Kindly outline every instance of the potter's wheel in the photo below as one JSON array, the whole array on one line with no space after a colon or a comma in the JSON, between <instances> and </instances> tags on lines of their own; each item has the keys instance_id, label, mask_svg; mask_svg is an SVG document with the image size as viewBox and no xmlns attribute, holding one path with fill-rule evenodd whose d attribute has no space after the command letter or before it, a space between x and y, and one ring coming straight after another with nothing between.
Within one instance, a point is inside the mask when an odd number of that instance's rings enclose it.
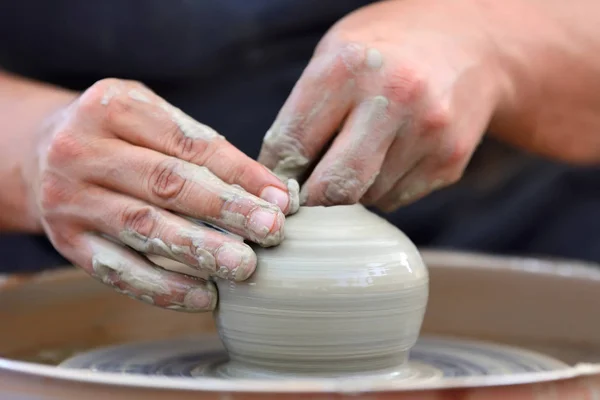
<instances>
[{"instance_id":1,"label":"potter's wheel","mask_svg":"<svg viewBox=\"0 0 600 400\"><path fill-rule=\"evenodd\" d=\"M433 367L437 374L433 378L422 375L417 379L375 379L367 377L344 379L233 379L202 376L201 366L221 365L224 355L212 316L208 314L174 313L131 300L92 280L82 271L70 269L28 277L11 277L0 285L0 320L5 322L0 330L0 399L55 400L169 400L230 399L235 400L278 399L292 400L327 399L377 400L456 399L460 398L529 400L545 398L561 399L596 398L600 392L600 320L594 317L594 305L600 303L600 266L565 262L512 258L445 252L423 251L431 273L432 293L423 328L423 336L412 352L411 367ZM424 355L440 342L468 345L469 351L455 351L447 360L427 360ZM470 364L457 364L466 353ZM482 365L487 366L479 373L471 364ZM483 359L472 360L479 353Z\"/></svg>"},{"instance_id":2,"label":"potter's wheel","mask_svg":"<svg viewBox=\"0 0 600 400\"><path fill-rule=\"evenodd\" d=\"M80 369L102 372L167 377L192 378L198 377L224 379L253 378L261 379L296 378L293 376L246 369L228 361L226 352L217 336L206 336L198 338L184 338L113 346L79 354L59 364L61 368ZM419 340L411 352L410 359L407 367L392 371L388 370L370 378L404 381L411 384L455 378L519 375L522 379L525 375L567 369L568 365L545 355L518 348L483 342L468 341L449 338L425 337Z\"/></svg>"}]
</instances>

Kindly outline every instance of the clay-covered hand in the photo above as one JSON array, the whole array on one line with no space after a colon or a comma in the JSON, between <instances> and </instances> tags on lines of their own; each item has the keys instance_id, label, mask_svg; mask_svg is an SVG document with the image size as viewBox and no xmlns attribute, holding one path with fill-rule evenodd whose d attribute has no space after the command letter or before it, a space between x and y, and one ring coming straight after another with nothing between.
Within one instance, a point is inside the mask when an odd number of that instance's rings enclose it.
<instances>
[{"instance_id":1,"label":"clay-covered hand","mask_svg":"<svg viewBox=\"0 0 600 400\"><path fill-rule=\"evenodd\" d=\"M236 235L264 246L276 245L281 241L284 216L292 207L286 185L265 167L247 157L211 128L194 120L139 83L108 78L95 84L69 105L53 115L41 129L34 145L36 158L31 161L26 173L39 219L52 243L66 258L85 269L92 276L131 296L162 307L187 311L213 310L216 302L216 291L212 283L159 268L142 254L164 256L215 276L239 281L248 278L256 268L256 258L251 248ZM195 223L188 218L206 221L235 234L231 235Z\"/></svg>"},{"instance_id":2,"label":"clay-covered hand","mask_svg":"<svg viewBox=\"0 0 600 400\"><path fill-rule=\"evenodd\" d=\"M352 13L334 25L319 44L313 57L265 137L259 160L279 175L305 179L300 198L307 205L330 205L360 202L390 211L458 180L482 136L499 101L503 79L496 66L495 45L486 32L486 22L477 3L469 1L449 2L434 0L396 0L377 3Z\"/></svg>"}]
</instances>

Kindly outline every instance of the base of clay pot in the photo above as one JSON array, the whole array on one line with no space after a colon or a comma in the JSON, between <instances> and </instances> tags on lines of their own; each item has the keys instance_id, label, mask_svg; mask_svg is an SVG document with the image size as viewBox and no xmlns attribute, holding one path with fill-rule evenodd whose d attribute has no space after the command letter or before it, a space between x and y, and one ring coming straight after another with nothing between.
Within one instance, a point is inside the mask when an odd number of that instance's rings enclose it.
<instances>
[{"instance_id":1,"label":"base of clay pot","mask_svg":"<svg viewBox=\"0 0 600 400\"><path fill-rule=\"evenodd\" d=\"M324 372L320 373L316 372L311 373L303 371L298 372L290 371L281 371L269 369L264 369L234 361L228 361L214 367L206 371L205 376L213 376L231 379L307 379L330 378L351 378L355 377L379 379L392 379L399 380L421 378L427 376L434 376L439 375L436 369L423 365L411 363L396 367L382 370L351 372Z\"/></svg>"},{"instance_id":2,"label":"base of clay pot","mask_svg":"<svg viewBox=\"0 0 600 400\"><path fill-rule=\"evenodd\" d=\"M298 378L332 378L358 376L365 376L399 378L410 375L409 368L409 351L403 351L392 354L382 354L377 357L366 357L355 350L355 353L335 359L328 359L324 358L319 360L312 359L299 361L295 358L293 362L285 359L282 353L278 359L269 359L251 360L231 352L229 352L230 361L219 368L219 374L226 377L278 378L287 378L291 377Z\"/></svg>"}]
</instances>

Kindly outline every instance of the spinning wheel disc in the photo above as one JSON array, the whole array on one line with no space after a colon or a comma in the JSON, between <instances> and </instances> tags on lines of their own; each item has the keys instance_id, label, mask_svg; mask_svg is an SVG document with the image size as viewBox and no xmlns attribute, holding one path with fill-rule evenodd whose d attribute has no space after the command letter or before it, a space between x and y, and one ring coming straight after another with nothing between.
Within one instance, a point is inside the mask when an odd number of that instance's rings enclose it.
<instances>
[{"instance_id":1,"label":"spinning wheel disc","mask_svg":"<svg viewBox=\"0 0 600 400\"><path fill-rule=\"evenodd\" d=\"M228 363L226 352L217 336L175 339L164 341L131 344L109 347L77 355L60 364L61 368L85 369L94 371L152 376L175 377L205 377L231 379L231 371L245 378L275 378L272 374L255 371L239 371L234 363ZM568 368L568 365L547 356L518 348L482 342L476 342L445 338L424 337L420 339L411 352L409 366L395 371L385 371L375 378L417 381L424 380L442 380L446 378L488 376L498 376L518 374L531 374ZM291 376L277 375L277 377L294 378Z\"/></svg>"}]
</instances>

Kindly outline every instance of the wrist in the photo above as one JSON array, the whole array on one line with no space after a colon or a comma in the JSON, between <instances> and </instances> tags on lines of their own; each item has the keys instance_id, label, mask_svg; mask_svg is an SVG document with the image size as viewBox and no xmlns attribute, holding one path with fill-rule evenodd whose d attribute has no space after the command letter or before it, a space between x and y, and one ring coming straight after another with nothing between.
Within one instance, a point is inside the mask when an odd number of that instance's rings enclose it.
<instances>
[{"instance_id":1,"label":"wrist","mask_svg":"<svg viewBox=\"0 0 600 400\"><path fill-rule=\"evenodd\" d=\"M492 0L475 0L487 7L488 24L497 44L499 63L507 81L500 104L492 118L491 132L500 139L529 152L564 162L586 165L597 165L600 158L600 144L597 139L600 126L600 115L598 106L600 102L600 55L600 3L592 0L582 0L575 5L559 0L508 0L496 5Z\"/></svg>"},{"instance_id":2,"label":"wrist","mask_svg":"<svg viewBox=\"0 0 600 400\"><path fill-rule=\"evenodd\" d=\"M534 106L545 103L543 83L550 79L552 63L558 61L555 46L557 42L558 29L546 12L543 5L534 1L510 0L499 2L492 0L465 0L476 4L482 25L489 39L489 46L492 50L491 59L495 67L495 80L497 84L497 105L491 118L490 129L498 136L521 136L535 128L532 124L534 120L529 113Z\"/></svg>"},{"instance_id":3,"label":"wrist","mask_svg":"<svg viewBox=\"0 0 600 400\"><path fill-rule=\"evenodd\" d=\"M4 127L0 134L0 180L3 189L0 193L0 231L39 233L43 232L35 198L36 179L35 174L38 155L37 143L41 127L49 117L76 98L76 94L63 89L41 84L0 72L0 124Z\"/></svg>"},{"instance_id":4,"label":"wrist","mask_svg":"<svg viewBox=\"0 0 600 400\"><path fill-rule=\"evenodd\" d=\"M481 48L475 49L485 58L485 66L489 73L487 77L493 93L495 105L492 117L493 121L509 116L513 111L519 107L518 102L525 91L530 92L532 88L534 68L531 64L533 53L537 50L531 47L538 39L539 34L543 37L546 23L529 2L520 0L508 0L501 2L493 0L464 0L462 4L469 9L470 17L476 26L469 28L479 30Z\"/></svg>"}]
</instances>

